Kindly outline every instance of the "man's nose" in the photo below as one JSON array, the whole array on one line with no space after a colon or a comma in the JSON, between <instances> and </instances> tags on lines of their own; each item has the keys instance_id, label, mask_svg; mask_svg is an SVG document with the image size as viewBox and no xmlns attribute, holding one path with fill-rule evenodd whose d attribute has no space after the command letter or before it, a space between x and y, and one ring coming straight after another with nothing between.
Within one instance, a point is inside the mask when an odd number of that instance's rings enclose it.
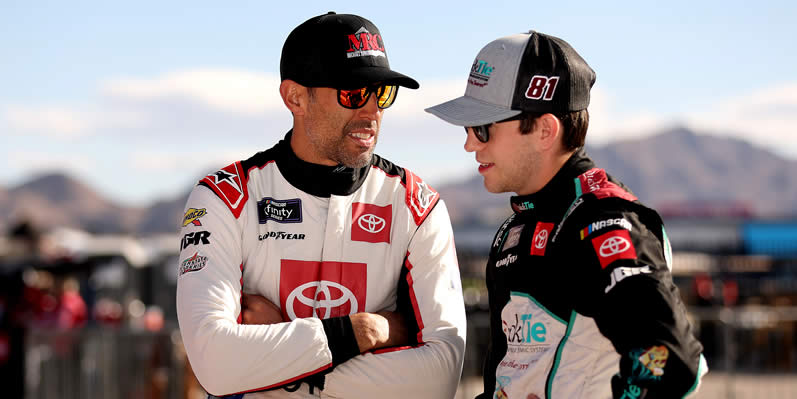
<instances>
[{"instance_id":1,"label":"man's nose","mask_svg":"<svg viewBox=\"0 0 797 399\"><path fill-rule=\"evenodd\" d=\"M477 139L475 134L471 128L466 128L466 140L464 146L465 152L472 152L480 150L486 146L486 143L483 143Z\"/></svg>"}]
</instances>

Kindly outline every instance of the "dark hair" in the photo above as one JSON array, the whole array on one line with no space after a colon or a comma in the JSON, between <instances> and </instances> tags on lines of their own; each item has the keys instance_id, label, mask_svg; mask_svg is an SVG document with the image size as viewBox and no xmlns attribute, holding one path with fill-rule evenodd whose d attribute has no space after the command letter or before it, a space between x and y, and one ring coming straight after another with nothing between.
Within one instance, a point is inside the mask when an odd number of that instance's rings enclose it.
<instances>
[{"instance_id":1,"label":"dark hair","mask_svg":"<svg viewBox=\"0 0 797 399\"><path fill-rule=\"evenodd\" d=\"M562 123L563 127L562 143L565 150L572 151L584 146L585 142L585 138L589 123L589 114L587 109L575 111L558 115L554 114ZM520 129L522 134L530 133L533 129L538 118L546 113L526 112L521 120Z\"/></svg>"}]
</instances>

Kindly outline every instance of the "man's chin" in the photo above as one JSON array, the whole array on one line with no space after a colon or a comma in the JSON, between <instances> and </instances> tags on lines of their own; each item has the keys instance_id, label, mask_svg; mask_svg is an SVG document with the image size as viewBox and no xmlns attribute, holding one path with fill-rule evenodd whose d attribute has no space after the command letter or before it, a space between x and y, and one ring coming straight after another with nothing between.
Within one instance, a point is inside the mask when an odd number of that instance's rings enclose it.
<instances>
[{"instance_id":1,"label":"man's chin","mask_svg":"<svg viewBox=\"0 0 797 399\"><path fill-rule=\"evenodd\" d=\"M358 156L349 158L341 162L344 166L351 168L357 169L370 165L373 155L371 151L361 154Z\"/></svg>"},{"instance_id":2,"label":"man's chin","mask_svg":"<svg viewBox=\"0 0 797 399\"><path fill-rule=\"evenodd\" d=\"M509 191L507 190L502 188L488 183L487 179L485 178L483 182L484 186L486 190L487 191L494 194L499 194L504 193Z\"/></svg>"}]
</instances>

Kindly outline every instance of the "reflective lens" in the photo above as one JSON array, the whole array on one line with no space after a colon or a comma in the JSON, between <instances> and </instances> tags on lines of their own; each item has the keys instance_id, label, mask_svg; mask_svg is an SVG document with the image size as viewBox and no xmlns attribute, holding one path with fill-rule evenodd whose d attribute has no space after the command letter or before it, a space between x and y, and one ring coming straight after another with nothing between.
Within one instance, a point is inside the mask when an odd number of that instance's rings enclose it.
<instances>
[{"instance_id":1,"label":"reflective lens","mask_svg":"<svg viewBox=\"0 0 797 399\"><path fill-rule=\"evenodd\" d=\"M472 129L476 138L482 143L486 143L489 139L489 131L488 129L491 124L487 124L489 125L484 125L468 127L465 127L466 135L468 130L468 129Z\"/></svg>"},{"instance_id":2,"label":"reflective lens","mask_svg":"<svg viewBox=\"0 0 797 399\"><path fill-rule=\"evenodd\" d=\"M398 90L398 86L394 85L380 85L382 86L363 87L365 88L350 90L338 89L338 103L345 108L352 109L357 109L363 107L367 102L372 92L377 94L377 104L380 109L385 109L391 106L395 100Z\"/></svg>"},{"instance_id":3,"label":"reflective lens","mask_svg":"<svg viewBox=\"0 0 797 399\"><path fill-rule=\"evenodd\" d=\"M496 122L478 126L465 127L466 135L469 128L473 130L476 137L480 142L484 143L488 142L489 138L489 128L492 124L497 123L510 122L508 121L520 120L526 118L526 113L521 113L516 115Z\"/></svg>"}]
</instances>

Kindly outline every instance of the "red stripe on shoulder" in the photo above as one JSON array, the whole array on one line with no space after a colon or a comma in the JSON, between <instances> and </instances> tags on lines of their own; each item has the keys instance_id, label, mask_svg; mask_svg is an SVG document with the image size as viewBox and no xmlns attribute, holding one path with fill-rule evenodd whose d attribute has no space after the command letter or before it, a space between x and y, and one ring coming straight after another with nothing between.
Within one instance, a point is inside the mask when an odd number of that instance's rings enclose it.
<instances>
[{"instance_id":1,"label":"red stripe on shoulder","mask_svg":"<svg viewBox=\"0 0 797 399\"><path fill-rule=\"evenodd\" d=\"M582 194L592 193L599 199L611 197L616 197L631 201L636 201L637 197L622 188L616 184L609 181L607 176L605 170L598 168L593 168L578 176L581 187Z\"/></svg>"},{"instance_id":2,"label":"red stripe on shoulder","mask_svg":"<svg viewBox=\"0 0 797 399\"><path fill-rule=\"evenodd\" d=\"M406 196L405 201L410 210L415 222L418 226L422 223L437 203L440 197L439 193L426 183L419 177L405 168L405 184Z\"/></svg>"},{"instance_id":3,"label":"red stripe on shoulder","mask_svg":"<svg viewBox=\"0 0 797 399\"><path fill-rule=\"evenodd\" d=\"M244 172L240 160L204 177L199 183L208 187L226 204L233 214L235 218L239 217L248 198L248 191L247 187L248 181L248 176Z\"/></svg>"}]
</instances>

